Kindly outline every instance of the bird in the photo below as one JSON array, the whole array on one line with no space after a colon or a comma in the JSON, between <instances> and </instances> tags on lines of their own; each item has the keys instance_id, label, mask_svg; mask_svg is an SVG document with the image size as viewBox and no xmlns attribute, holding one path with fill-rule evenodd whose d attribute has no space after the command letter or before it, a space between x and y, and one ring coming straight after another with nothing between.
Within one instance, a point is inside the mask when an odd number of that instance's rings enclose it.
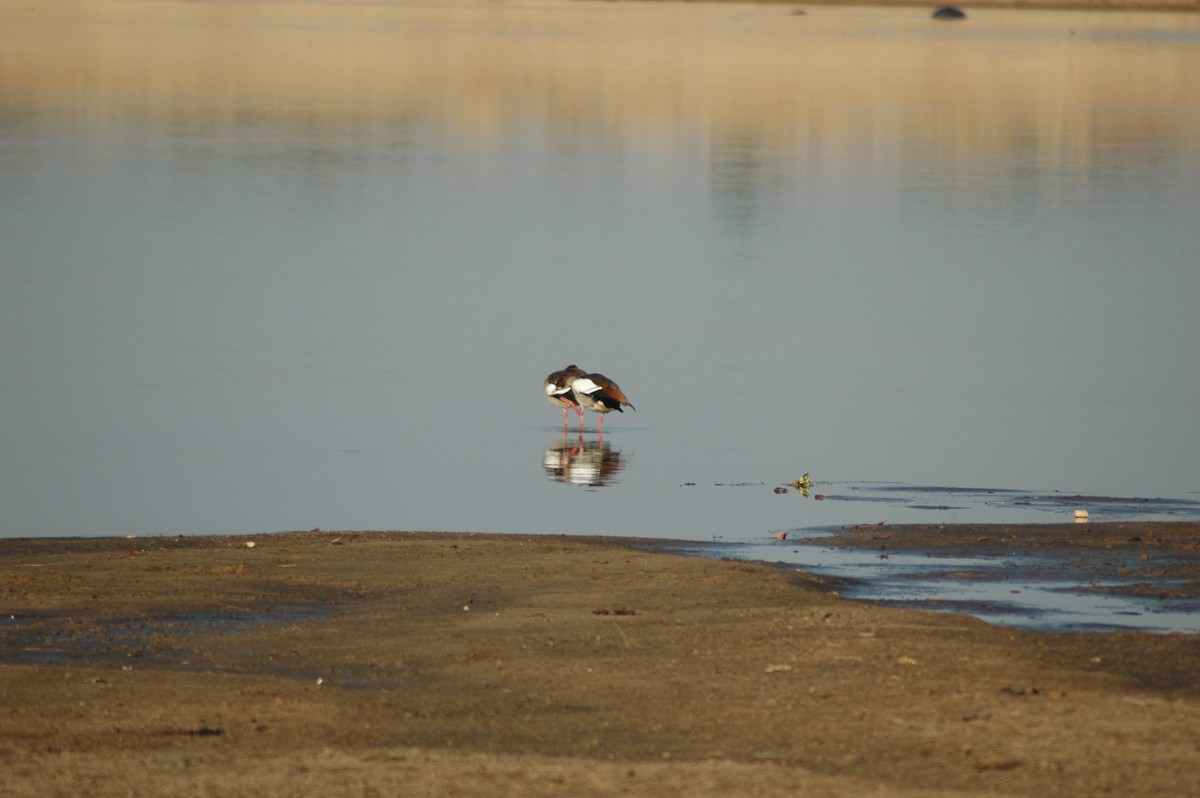
<instances>
[{"instance_id":1,"label":"bird","mask_svg":"<svg viewBox=\"0 0 1200 798\"><path fill-rule=\"evenodd\" d=\"M602 431L604 415L615 410L623 413L622 404L636 410L616 383L599 373L576 375L572 380L570 386L576 401L580 407L600 414L597 431Z\"/></svg>"},{"instance_id":2,"label":"bird","mask_svg":"<svg viewBox=\"0 0 1200 798\"><path fill-rule=\"evenodd\" d=\"M568 426L568 411L573 409L579 415L581 431L583 426L583 410L580 406L571 386L573 380L586 375L586 372L573 363L562 370L551 373L544 381L544 391L547 398L550 402L563 409L564 427Z\"/></svg>"}]
</instances>

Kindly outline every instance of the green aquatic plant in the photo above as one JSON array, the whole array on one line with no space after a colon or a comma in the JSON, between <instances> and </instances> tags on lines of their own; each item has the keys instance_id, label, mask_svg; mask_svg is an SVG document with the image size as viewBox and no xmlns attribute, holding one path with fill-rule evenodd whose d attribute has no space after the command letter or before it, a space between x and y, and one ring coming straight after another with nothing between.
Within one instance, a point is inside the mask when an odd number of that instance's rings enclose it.
<instances>
[{"instance_id":1,"label":"green aquatic plant","mask_svg":"<svg viewBox=\"0 0 1200 798\"><path fill-rule=\"evenodd\" d=\"M806 472L798 479L789 485L794 488L805 497L808 497L812 484L809 474Z\"/></svg>"}]
</instances>

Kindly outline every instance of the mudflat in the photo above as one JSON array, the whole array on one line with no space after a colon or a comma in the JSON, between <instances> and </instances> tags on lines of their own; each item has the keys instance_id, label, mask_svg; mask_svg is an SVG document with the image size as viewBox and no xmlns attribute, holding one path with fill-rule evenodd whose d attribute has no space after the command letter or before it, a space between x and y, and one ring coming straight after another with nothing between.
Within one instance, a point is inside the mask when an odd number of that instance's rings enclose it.
<instances>
[{"instance_id":1,"label":"mudflat","mask_svg":"<svg viewBox=\"0 0 1200 798\"><path fill-rule=\"evenodd\" d=\"M861 795L1195 796L1200 765L1200 635L1028 632L993 626L968 617L871 606L840 598L833 585L814 577L755 564L658 553L639 541L465 534L314 532L243 537L0 540L0 756L5 796L211 795L220 796ZM1095 529L1094 545L1198 545L1200 524ZM1053 532L1008 526L1011 544L1054 545ZM973 529L942 527L921 534L970 537Z\"/></svg>"}]
</instances>

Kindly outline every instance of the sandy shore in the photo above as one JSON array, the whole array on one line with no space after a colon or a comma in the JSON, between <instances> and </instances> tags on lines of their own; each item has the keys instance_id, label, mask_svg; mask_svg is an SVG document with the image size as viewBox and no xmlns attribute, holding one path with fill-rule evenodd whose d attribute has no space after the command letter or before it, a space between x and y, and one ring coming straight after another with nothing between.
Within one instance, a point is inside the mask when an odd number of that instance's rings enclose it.
<instances>
[{"instance_id":1,"label":"sandy shore","mask_svg":"<svg viewBox=\"0 0 1200 798\"><path fill-rule=\"evenodd\" d=\"M483 795L1039 795L1194 795L1200 761L1200 635L1030 633L995 627L967 617L872 607L841 599L822 580L758 565L661 554L610 540L478 535L310 533L241 538L1 541L0 755L6 796L94 795ZM1200 525L1168 525L1173 545L1197 545ZM1140 545L1131 536L1126 528L1101 545Z\"/></svg>"}]
</instances>

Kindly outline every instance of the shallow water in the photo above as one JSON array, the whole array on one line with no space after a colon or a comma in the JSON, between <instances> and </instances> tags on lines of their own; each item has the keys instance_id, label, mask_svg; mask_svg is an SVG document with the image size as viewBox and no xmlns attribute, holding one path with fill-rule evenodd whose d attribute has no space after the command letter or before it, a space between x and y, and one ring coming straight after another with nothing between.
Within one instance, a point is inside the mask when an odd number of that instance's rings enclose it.
<instances>
[{"instance_id":1,"label":"shallow water","mask_svg":"<svg viewBox=\"0 0 1200 798\"><path fill-rule=\"evenodd\" d=\"M156 617L110 618L86 621L54 614L0 615L0 630L8 629L3 660L7 663L27 664L120 663L124 667L178 667L208 670L215 666L211 655L205 652L204 638L216 635L230 635L254 630L265 625L302 623L326 617L331 613L327 606L276 606L266 610L224 610L170 614ZM273 672L273 666L257 662L257 672Z\"/></svg>"},{"instance_id":2,"label":"shallow water","mask_svg":"<svg viewBox=\"0 0 1200 798\"><path fill-rule=\"evenodd\" d=\"M978 555L899 551L882 545L877 548L822 545L820 532L796 533L787 540L750 541L731 545L716 543L681 549L686 553L762 561L838 580L837 591L844 596L880 604L970 614L992 623L1037 630L1096 631L1200 632L1200 602L1192 598L1166 596L1164 592L1175 584L1163 577L1147 582L1138 551L1102 549L1066 552L981 551ZM1155 554L1155 568L1169 570L1171 563L1196 563L1196 553L1183 552L1172 555ZM1141 589L1147 583L1157 588L1151 593Z\"/></svg>"},{"instance_id":3,"label":"shallow water","mask_svg":"<svg viewBox=\"0 0 1200 798\"><path fill-rule=\"evenodd\" d=\"M334 528L555 532L754 541L775 530L870 522L1064 521L1080 503L1097 519L1199 518L1200 407L1200 226L1200 108L1193 97L1200 64L1200 19L1194 15L976 11L966 23L933 23L924 9L815 8L802 18L777 5L550 2L152 4L108 1L68 6L38 1L0 7L0 413L0 536L203 534ZM561 432L561 413L538 395L542 376L573 361L617 380L639 409L607 417L604 436ZM772 492L808 471L813 495Z\"/></svg>"}]
</instances>

